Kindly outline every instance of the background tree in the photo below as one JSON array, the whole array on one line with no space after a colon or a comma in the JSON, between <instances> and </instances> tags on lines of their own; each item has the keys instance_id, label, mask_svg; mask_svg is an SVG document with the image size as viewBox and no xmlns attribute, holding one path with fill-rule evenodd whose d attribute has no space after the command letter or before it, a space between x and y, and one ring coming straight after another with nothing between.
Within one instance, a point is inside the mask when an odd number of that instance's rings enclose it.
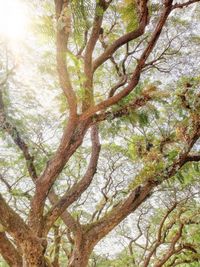
<instances>
[{"instance_id":1,"label":"background tree","mask_svg":"<svg viewBox=\"0 0 200 267\"><path fill-rule=\"evenodd\" d=\"M198 206L199 190L190 186L186 186L181 182L182 192L178 191L176 188L170 188L167 185L168 193L165 192L166 187L162 187L159 191L154 194L156 203L149 199L138 211L136 222L138 223L135 226L135 217L127 223L122 224L117 230L118 234L122 237L124 249L123 251L116 259L109 262L104 260L106 266L114 265L119 266L199 266L198 238L199 234L198 224ZM99 266L102 264L103 260L99 260Z\"/></svg>"},{"instance_id":2,"label":"background tree","mask_svg":"<svg viewBox=\"0 0 200 267\"><path fill-rule=\"evenodd\" d=\"M163 182L170 181L175 187L177 180L183 180L182 169L189 168L192 179L200 174L193 173L194 164L200 160L198 142L200 131L200 115L198 61L196 52L198 48L198 33L190 31L198 20L198 4L194 0L177 3L171 0L160 2L143 0L139 1L69 1L55 0L55 12L52 1L32 2L35 17L34 24L35 37L30 33L32 38L24 52L24 67L18 70L12 54L4 41L1 47L2 58L1 67L0 118L2 133L1 179L2 189L0 198L1 226L0 248L2 256L10 266L78 266L84 267L88 265L89 258L95 246L129 215L138 209L154 192ZM177 207L172 220L174 237L180 232L183 223L179 215L180 204L175 202ZM161 250L159 261L151 256L155 251L154 246L147 249L146 267L152 259L153 264L165 263ZM162 210L157 218L170 219L172 206ZM164 227L159 224L152 231L157 233L157 238L153 243L160 242L159 230L165 236ZM174 246L174 238L168 232L166 238L161 237L163 244L166 240ZM176 254L171 255L169 246L165 251L171 261L177 262ZM42 41L37 39L40 35L48 37L43 42L43 48L36 52L35 47L39 47ZM32 79L26 80L24 69L29 65ZM192 67L186 60L189 51ZM192 11L187 6L194 7ZM186 20L181 19L184 14Z\"/></svg>"}]
</instances>

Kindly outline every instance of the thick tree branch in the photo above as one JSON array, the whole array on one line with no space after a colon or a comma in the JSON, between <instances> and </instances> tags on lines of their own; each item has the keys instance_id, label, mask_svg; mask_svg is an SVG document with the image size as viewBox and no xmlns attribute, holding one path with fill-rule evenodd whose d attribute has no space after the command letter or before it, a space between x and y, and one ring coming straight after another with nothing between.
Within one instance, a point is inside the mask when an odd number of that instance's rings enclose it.
<instances>
[{"instance_id":1,"label":"thick tree branch","mask_svg":"<svg viewBox=\"0 0 200 267\"><path fill-rule=\"evenodd\" d=\"M3 198L1 194L0 195L0 214L2 214L4 215L0 217L0 222L8 233L15 237L17 241L23 241L23 236L26 240L29 235L29 229L25 223L18 214L13 211L6 202ZM20 237L20 233L22 232L23 230L23 232L22 237Z\"/></svg>"},{"instance_id":2,"label":"thick tree branch","mask_svg":"<svg viewBox=\"0 0 200 267\"><path fill-rule=\"evenodd\" d=\"M35 231L41 232L42 230L41 219L43 215L44 204L49 192L51 189L56 179L59 175L67 162L71 156L81 144L88 128L90 124L90 120L82 121L73 120L69 120L68 124L65 130L59 146L55 154L52 159L48 162L44 171L41 175L36 182L36 191L31 204L31 209L29 217L30 225L35 228Z\"/></svg>"},{"instance_id":3,"label":"thick tree branch","mask_svg":"<svg viewBox=\"0 0 200 267\"><path fill-rule=\"evenodd\" d=\"M110 111L103 113L97 114L93 119L94 122L99 122L110 119L113 119L125 116L130 114L135 110L139 109L141 107L145 106L145 104L149 101L153 100L153 98L151 95L145 94L144 94L134 100L128 104L123 106L124 107L117 109L119 110L114 111Z\"/></svg>"},{"instance_id":4,"label":"thick tree branch","mask_svg":"<svg viewBox=\"0 0 200 267\"><path fill-rule=\"evenodd\" d=\"M18 129L10 123L8 119L6 114L4 105L3 100L2 92L0 90L0 111L1 125L2 129L10 135L14 142L19 148L22 152L26 161L26 163L29 174L33 181L35 183L38 177L36 171L34 164L34 157L32 156L26 143L22 138ZM61 216L61 217L65 224L69 227L71 231L75 231L76 230L74 227L75 224L70 217L67 211L65 211ZM58 198L53 190L51 190L48 196L49 200L53 206L57 201L58 203ZM6 184L6 185L10 191L10 187L11 188L9 184Z\"/></svg>"},{"instance_id":5,"label":"thick tree branch","mask_svg":"<svg viewBox=\"0 0 200 267\"><path fill-rule=\"evenodd\" d=\"M27 241L30 237L31 232L29 228L19 215L13 210L11 208L4 199L0 193L0 214L2 214L4 215L0 217L0 222L3 226L5 229L5 231L9 233L17 242L22 244L23 243Z\"/></svg>"},{"instance_id":6,"label":"thick tree branch","mask_svg":"<svg viewBox=\"0 0 200 267\"><path fill-rule=\"evenodd\" d=\"M193 146L200 136L200 121L194 121L194 129L193 134L191 134L190 138L185 146L185 150L180 154L178 159L170 166L165 168L159 175L159 179L157 178L158 174L154 177L149 178L141 185L137 186L123 202L121 202L115 207L107 214L97 222L86 226L85 227L86 234L91 241L92 242L97 242L107 234L117 225L132 212L142 203L148 198L154 188L163 182L169 179L176 174L179 169L187 162L187 156Z\"/></svg>"},{"instance_id":7,"label":"thick tree branch","mask_svg":"<svg viewBox=\"0 0 200 267\"><path fill-rule=\"evenodd\" d=\"M82 104L82 109L83 111L87 110L90 106L94 104L93 89L93 80L92 61L92 57L95 46L98 40L102 23L104 13L108 7L108 3L107 3L103 0L101 0L96 2L95 14L94 18L93 23L91 34L86 46L85 50L84 61L84 72L86 79L84 83L84 94Z\"/></svg>"},{"instance_id":8,"label":"thick tree branch","mask_svg":"<svg viewBox=\"0 0 200 267\"><path fill-rule=\"evenodd\" d=\"M71 188L50 210L46 216L46 224L47 232L49 231L48 230L59 216L75 201L80 197L83 192L87 189L91 182L96 172L97 165L100 151L100 146L98 133L98 129L96 125L94 125L91 130L92 149L90 161L86 172L82 179Z\"/></svg>"},{"instance_id":9,"label":"thick tree branch","mask_svg":"<svg viewBox=\"0 0 200 267\"><path fill-rule=\"evenodd\" d=\"M54 258L52 263L52 267L58 267L60 266L59 263L60 245L61 247L61 236L59 232L59 228L60 227L56 226L54 228Z\"/></svg>"},{"instance_id":10,"label":"thick tree branch","mask_svg":"<svg viewBox=\"0 0 200 267\"><path fill-rule=\"evenodd\" d=\"M22 255L29 255L29 257L28 261L32 262L37 262L41 264L36 266L43 266L45 260L44 259L43 252L45 251L46 247L46 241L35 235L31 228L30 229L27 225L19 215L12 209L11 208L4 199L0 193L0 214L4 214L0 218L0 222L3 226L6 232L8 232L14 239L20 247L22 251ZM30 249L32 254L30 256Z\"/></svg>"},{"instance_id":11,"label":"thick tree branch","mask_svg":"<svg viewBox=\"0 0 200 267\"><path fill-rule=\"evenodd\" d=\"M0 253L5 260L9 265L9 266L14 267L21 267L22 265L22 258L21 256L10 240L8 238L5 233L6 232L0 232Z\"/></svg>"},{"instance_id":12,"label":"thick tree branch","mask_svg":"<svg viewBox=\"0 0 200 267\"><path fill-rule=\"evenodd\" d=\"M187 162L196 162L200 161L200 154L196 155L197 154L189 154L186 159Z\"/></svg>"},{"instance_id":13,"label":"thick tree branch","mask_svg":"<svg viewBox=\"0 0 200 267\"><path fill-rule=\"evenodd\" d=\"M66 96L70 110L71 116L76 116L77 112L77 101L76 96L71 83L66 62L67 46L69 37L71 30L71 15L68 1L55 1L56 8L57 26L56 44L57 54L56 56L57 60L57 67L60 84L63 91Z\"/></svg>"},{"instance_id":14,"label":"thick tree branch","mask_svg":"<svg viewBox=\"0 0 200 267\"><path fill-rule=\"evenodd\" d=\"M73 106L76 101L70 96L73 90L69 90L69 96L68 101L72 104L71 111L71 115L68 124L65 130L59 147L54 156L48 163L42 175L37 179L35 195L32 202L30 214L29 219L30 217L31 226L35 225L36 230L41 232L41 225L39 225L42 217L44 206L45 200L54 182L62 170L68 160L71 156L81 144L87 129L89 127L90 121L88 120L79 120L76 116L76 107ZM67 71L65 59L63 58L63 54L66 53L66 43L69 37L69 32L65 32L69 29L65 28L58 32L57 47L57 63L60 73L61 85L63 82L63 86L69 83L66 76ZM102 22L100 18L98 23L93 29L91 37L88 42L91 49L95 46L93 41L96 40L97 34L97 30ZM61 11L61 1L56 1L57 20L62 19L62 12L68 8L68 1L63 5ZM103 1L99 1L99 4L107 3ZM91 56L90 52L85 53L89 56ZM87 45L86 51L89 51L89 47Z\"/></svg>"},{"instance_id":15,"label":"thick tree branch","mask_svg":"<svg viewBox=\"0 0 200 267\"><path fill-rule=\"evenodd\" d=\"M73 232L75 234L80 231L80 225L78 223L71 215L66 209L60 216L63 221L70 231L71 232ZM50 201L53 206L57 204L59 201L60 200L56 194L53 189L49 192L49 193L48 197ZM47 232L48 230L46 225L46 229L43 230Z\"/></svg>"},{"instance_id":16,"label":"thick tree branch","mask_svg":"<svg viewBox=\"0 0 200 267\"><path fill-rule=\"evenodd\" d=\"M115 104L120 100L126 96L135 88L138 83L141 73L147 59L155 46L167 19L171 11L172 4L172 0L168 0L165 5L163 12L161 15L154 32L153 33L150 39L146 48L142 54L134 71L132 75L132 77L128 85L120 92L112 97L108 99L103 101L95 106L90 108L82 114L81 119L85 119L89 117L95 113L101 110L103 110Z\"/></svg>"},{"instance_id":17,"label":"thick tree branch","mask_svg":"<svg viewBox=\"0 0 200 267\"><path fill-rule=\"evenodd\" d=\"M141 19L139 23L139 25L137 29L131 32L124 35L118 39L112 44L108 46L104 52L94 61L93 66L93 72L101 65L112 56L115 51L125 44L137 38L143 34L146 26L148 23L148 13L147 0L143 0L141 1L141 5L142 9L140 11L140 15Z\"/></svg>"}]
</instances>

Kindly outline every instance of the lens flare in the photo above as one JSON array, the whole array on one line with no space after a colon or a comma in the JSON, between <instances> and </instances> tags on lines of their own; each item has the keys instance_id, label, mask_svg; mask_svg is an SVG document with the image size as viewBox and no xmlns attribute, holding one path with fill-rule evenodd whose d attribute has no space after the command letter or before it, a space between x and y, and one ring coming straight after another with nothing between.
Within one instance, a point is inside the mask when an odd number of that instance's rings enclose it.
<instances>
[{"instance_id":1,"label":"lens flare","mask_svg":"<svg viewBox=\"0 0 200 267\"><path fill-rule=\"evenodd\" d=\"M0 0L0 34L1 38L5 38L11 40L16 40L23 39L25 35L27 27L27 22L26 9L24 4L18 0Z\"/></svg>"}]
</instances>

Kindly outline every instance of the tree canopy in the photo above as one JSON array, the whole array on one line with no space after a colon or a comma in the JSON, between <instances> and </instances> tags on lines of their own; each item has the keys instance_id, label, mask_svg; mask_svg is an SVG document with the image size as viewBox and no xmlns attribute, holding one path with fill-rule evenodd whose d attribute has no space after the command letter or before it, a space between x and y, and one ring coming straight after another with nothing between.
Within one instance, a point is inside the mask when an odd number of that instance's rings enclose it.
<instances>
[{"instance_id":1,"label":"tree canopy","mask_svg":"<svg viewBox=\"0 0 200 267\"><path fill-rule=\"evenodd\" d=\"M22 2L28 8L29 22L26 39L18 40L4 35L0 35L0 145L1 149L0 162L0 245L1 261L5 266L26 267L57 267L61 266L76 267L140 266L144 267L179 266L184 267L199 266L200 260L199 240L200 226L199 208L200 209L199 189L200 167L200 110L199 35L200 5L198 0L177 1L173 0L154 1L142 0L89 0L85 1L69 0L59 0L27 1ZM106 242L110 243L107 249Z\"/></svg>"}]
</instances>

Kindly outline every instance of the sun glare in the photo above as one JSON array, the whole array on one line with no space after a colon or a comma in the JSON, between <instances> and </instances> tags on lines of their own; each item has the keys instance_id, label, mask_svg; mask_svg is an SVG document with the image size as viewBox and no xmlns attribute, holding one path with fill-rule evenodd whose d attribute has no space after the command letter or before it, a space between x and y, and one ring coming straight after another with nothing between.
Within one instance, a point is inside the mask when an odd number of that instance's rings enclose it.
<instances>
[{"instance_id":1,"label":"sun glare","mask_svg":"<svg viewBox=\"0 0 200 267\"><path fill-rule=\"evenodd\" d=\"M27 22L26 9L24 4L19 0L0 0L0 34L1 38L5 38L11 41L16 40L23 39L25 35L27 26Z\"/></svg>"}]
</instances>

